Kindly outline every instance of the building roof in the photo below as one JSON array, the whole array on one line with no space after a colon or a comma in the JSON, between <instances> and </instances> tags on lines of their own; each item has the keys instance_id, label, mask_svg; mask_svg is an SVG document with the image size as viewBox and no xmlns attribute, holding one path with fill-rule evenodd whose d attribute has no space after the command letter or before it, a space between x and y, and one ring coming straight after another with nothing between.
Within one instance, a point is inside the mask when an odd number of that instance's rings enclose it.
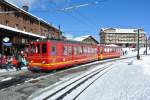
<instances>
[{"instance_id":1,"label":"building roof","mask_svg":"<svg viewBox=\"0 0 150 100\"><path fill-rule=\"evenodd\" d=\"M15 32L21 33L25 35L33 36L39 38L47 38L45 36L41 36L33 33L22 31L11 27L0 24L0 28L4 29Z\"/></svg>"},{"instance_id":2,"label":"building roof","mask_svg":"<svg viewBox=\"0 0 150 100\"><path fill-rule=\"evenodd\" d=\"M84 40L88 38L92 38L97 44L99 43L95 38L90 35L84 35L86 36L82 36L74 38L73 40L82 42Z\"/></svg>"},{"instance_id":3,"label":"building roof","mask_svg":"<svg viewBox=\"0 0 150 100\"><path fill-rule=\"evenodd\" d=\"M101 31L104 31L106 33L137 33L137 29L125 29L121 28L123 29L119 28L102 28ZM140 28L140 33L145 33L145 34L147 33L143 31L145 30L141 29ZM109 32L106 32L107 31Z\"/></svg>"},{"instance_id":4,"label":"building roof","mask_svg":"<svg viewBox=\"0 0 150 100\"><path fill-rule=\"evenodd\" d=\"M12 7L17 10L20 10L18 11L28 15L41 22L53 28L54 28L54 29L59 31L59 29L57 29L57 28L53 26L49 23L41 18L38 17L26 11L21 8L20 8L13 4L5 0L0 0L0 2L4 3Z\"/></svg>"},{"instance_id":5,"label":"building roof","mask_svg":"<svg viewBox=\"0 0 150 100\"><path fill-rule=\"evenodd\" d=\"M74 38L74 40L78 41L82 41L85 40L85 39L90 37L90 35L85 35L87 36L82 36Z\"/></svg>"}]
</instances>

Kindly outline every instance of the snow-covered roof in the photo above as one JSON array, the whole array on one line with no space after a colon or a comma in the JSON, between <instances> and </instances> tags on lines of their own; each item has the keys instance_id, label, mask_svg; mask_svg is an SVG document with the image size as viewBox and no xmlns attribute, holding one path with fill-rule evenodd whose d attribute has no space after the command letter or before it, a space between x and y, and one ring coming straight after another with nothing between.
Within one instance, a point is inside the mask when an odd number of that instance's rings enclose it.
<instances>
[{"instance_id":1,"label":"snow-covered roof","mask_svg":"<svg viewBox=\"0 0 150 100\"><path fill-rule=\"evenodd\" d=\"M36 16L26 11L21 8L18 7L12 3L9 2L5 0L2 0L2 2L3 2L10 5L11 6L16 8L17 9L18 9L24 13L25 13L31 16L37 20L42 22L48 25L49 26L50 26L55 29L58 30L60 29L57 29L53 24L53 26L49 23L43 19Z\"/></svg>"},{"instance_id":2,"label":"snow-covered roof","mask_svg":"<svg viewBox=\"0 0 150 100\"><path fill-rule=\"evenodd\" d=\"M0 28L5 29L11 31L17 32L22 34L36 37L41 38L47 38L45 36L41 36L33 33L22 31L11 27L0 24Z\"/></svg>"},{"instance_id":3,"label":"snow-covered roof","mask_svg":"<svg viewBox=\"0 0 150 100\"><path fill-rule=\"evenodd\" d=\"M82 41L87 38L91 36L92 35L87 35L83 36L74 38L75 41Z\"/></svg>"},{"instance_id":4,"label":"snow-covered roof","mask_svg":"<svg viewBox=\"0 0 150 100\"><path fill-rule=\"evenodd\" d=\"M109 34L110 33L137 33L137 30L139 29L128 29L114 28L104 28L100 29L103 31L108 31ZM145 34L147 33L143 31L145 30L141 29L140 28L140 33L145 33ZM107 32L106 32L106 33L107 33Z\"/></svg>"},{"instance_id":5,"label":"snow-covered roof","mask_svg":"<svg viewBox=\"0 0 150 100\"><path fill-rule=\"evenodd\" d=\"M109 44L111 45L107 45L105 46L114 47L118 47L120 46L113 44Z\"/></svg>"}]
</instances>

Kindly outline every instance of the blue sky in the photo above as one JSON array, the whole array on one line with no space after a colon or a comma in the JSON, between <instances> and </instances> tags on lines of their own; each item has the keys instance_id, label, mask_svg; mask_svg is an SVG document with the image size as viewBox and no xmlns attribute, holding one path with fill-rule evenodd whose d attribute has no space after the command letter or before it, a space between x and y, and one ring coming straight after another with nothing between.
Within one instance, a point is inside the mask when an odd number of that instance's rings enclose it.
<instances>
[{"instance_id":1,"label":"blue sky","mask_svg":"<svg viewBox=\"0 0 150 100\"><path fill-rule=\"evenodd\" d=\"M93 2L100 1L102 0L7 0L21 7L24 2L28 3L30 6L30 12L35 15L51 23L55 26L56 26L60 25L63 32L64 31L66 36L75 37L83 35L89 35L87 34L94 36L98 41L99 39L99 30L102 28L112 27L119 28L144 28L147 33L150 33L150 8L149 3L150 5L150 0L103 0L103 2L96 4ZM80 5L81 4L93 4L91 5L74 9L66 11L59 11L60 9L76 5Z\"/></svg>"}]
</instances>

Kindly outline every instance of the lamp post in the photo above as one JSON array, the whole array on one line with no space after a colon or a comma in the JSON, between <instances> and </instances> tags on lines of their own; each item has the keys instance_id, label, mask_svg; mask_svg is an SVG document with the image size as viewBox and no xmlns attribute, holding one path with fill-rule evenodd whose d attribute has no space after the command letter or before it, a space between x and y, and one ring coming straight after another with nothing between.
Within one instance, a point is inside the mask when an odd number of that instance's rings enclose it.
<instances>
[{"instance_id":1,"label":"lamp post","mask_svg":"<svg viewBox=\"0 0 150 100\"><path fill-rule=\"evenodd\" d=\"M146 37L146 52L145 52L147 56L147 43L148 45L147 41L148 43L147 34Z\"/></svg>"},{"instance_id":2,"label":"lamp post","mask_svg":"<svg viewBox=\"0 0 150 100\"><path fill-rule=\"evenodd\" d=\"M137 50L138 48L137 55L137 60L140 60L139 49L139 37L140 29L138 29L138 45Z\"/></svg>"}]
</instances>

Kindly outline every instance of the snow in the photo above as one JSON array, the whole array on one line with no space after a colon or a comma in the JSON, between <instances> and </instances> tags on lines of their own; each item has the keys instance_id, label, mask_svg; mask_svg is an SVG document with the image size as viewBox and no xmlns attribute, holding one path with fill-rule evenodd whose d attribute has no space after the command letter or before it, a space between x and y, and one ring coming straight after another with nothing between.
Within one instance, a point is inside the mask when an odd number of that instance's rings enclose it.
<instances>
[{"instance_id":1,"label":"snow","mask_svg":"<svg viewBox=\"0 0 150 100\"><path fill-rule=\"evenodd\" d=\"M87 36L83 36L74 38L75 41L80 41L80 42L89 37L91 36L89 35L85 35Z\"/></svg>"},{"instance_id":2,"label":"snow","mask_svg":"<svg viewBox=\"0 0 150 100\"><path fill-rule=\"evenodd\" d=\"M111 45L107 45L105 46L112 47L118 47L120 46L113 44L109 44Z\"/></svg>"},{"instance_id":3,"label":"snow","mask_svg":"<svg viewBox=\"0 0 150 100\"><path fill-rule=\"evenodd\" d=\"M150 94L149 96L150 90L150 67L149 68L150 63L149 61L150 57L148 56L142 56L141 60L137 60L134 58L124 60L115 62L111 65L112 69L105 74L100 78L80 95L79 96L76 100L149 100L150 98ZM39 94L34 97L37 97L32 100L38 100L42 99L46 96L47 96L53 92L60 89L62 87L63 87L76 79L98 68L103 66L104 65L100 65L86 72L78 77L67 81L63 83L64 82L55 83L58 85L52 86L54 88L49 88L49 90L42 91L44 92ZM89 81L82 85L64 98L64 100L71 100L81 91L89 84L99 76L94 76L96 77L90 80Z\"/></svg>"},{"instance_id":4,"label":"snow","mask_svg":"<svg viewBox=\"0 0 150 100\"><path fill-rule=\"evenodd\" d=\"M2 79L1 82L7 81L12 79L12 77L7 77L9 78Z\"/></svg>"},{"instance_id":5,"label":"snow","mask_svg":"<svg viewBox=\"0 0 150 100\"><path fill-rule=\"evenodd\" d=\"M144 59L142 60L137 61L136 59L131 59L133 60L133 64L132 65L128 65L128 62L132 60L126 60L123 62L117 63L114 65L112 65L116 68L114 68L107 74L106 74L101 78L94 83L94 85L91 85L84 93L79 96L76 100L115 100L149 100L150 98L150 94L149 96L150 90L150 70L147 70L149 65L150 65L149 61L150 57L149 56L145 56L141 59Z\"/></svg>"},{"instance_id":6,"label":"snow","mask_svg":"<svg viewBox=\"0 0 150 100\"><path fill-rule=\"evenodd\" d=\"M127 54L123 55L126 56L136 56L137 54L137 49L133 48L122 48L123 52L127 51ZM144 54L144 52L146 49L145 47L141 47L139 51L140 54ZM147 51L148 53L149 55L150 53L150 49L149 48L147 50L149 51Z\"/></svg>"},{"instance_id":7,"label":"snow","mask_svg":"<svg viewBox=\"0 0 150 100\"><path fill-rule=\"evenodd\" d=\"M14 73L15 72L16 73L16 69L14 68L13 69L8 69L7 71L6 69L0 69L0 75L2 75L2 74L7 74L7 73L10 74L10 73ZM22 70L19 71L24 71L27 70L27 67L22 67ZM9 71L8 71L9 70Z\"/></svg>"},{"instance_id":8,"label":"snow","mask_svg":"<svg viewBox=\"0 0 150 100\"><path fill-rule=\"evenodd\" d=\"M107 30L112 29L116 31L111 31L111 33L137 33L137 29L127 29L115 28L102 28L102 32L103 31ZM147 33L142 30L142 33L146 34Z\"/></svg>"},{"instance_id":9,"label":"snow","mask_svg":"<svg viewBox=\"0 0 150 100\"><path fill-rule=\"evenodd\" d=\"M29 97L29 100L31 99L32 100L41 100L46 97L55 92L56 91L60 90L63 86L64 87L73 82L76 80L77 80L82 77L88 74L89 73L91 73L93 71L103 67L110 64L110 63L106 64L105 64L101 66L98 66L87 72L83 73L84 74L77 76L79 77L71 78L70 79L60 82L59 82L53 85L48 87L33 94Z\"/></svg>"},{"instance_id":10,"label":"snow","mask_svg":"<svg viewBox=\"0 0 150 100\"><path fill-rule=\"evenodd\" d=\"M0 24L0 28L6 29L11 31L18 32L23 34L37 37L42 38L47 38L45 36L41 36L36 34L31 33L19 30L11 27Z\"/></svg>"}]
</instances>

